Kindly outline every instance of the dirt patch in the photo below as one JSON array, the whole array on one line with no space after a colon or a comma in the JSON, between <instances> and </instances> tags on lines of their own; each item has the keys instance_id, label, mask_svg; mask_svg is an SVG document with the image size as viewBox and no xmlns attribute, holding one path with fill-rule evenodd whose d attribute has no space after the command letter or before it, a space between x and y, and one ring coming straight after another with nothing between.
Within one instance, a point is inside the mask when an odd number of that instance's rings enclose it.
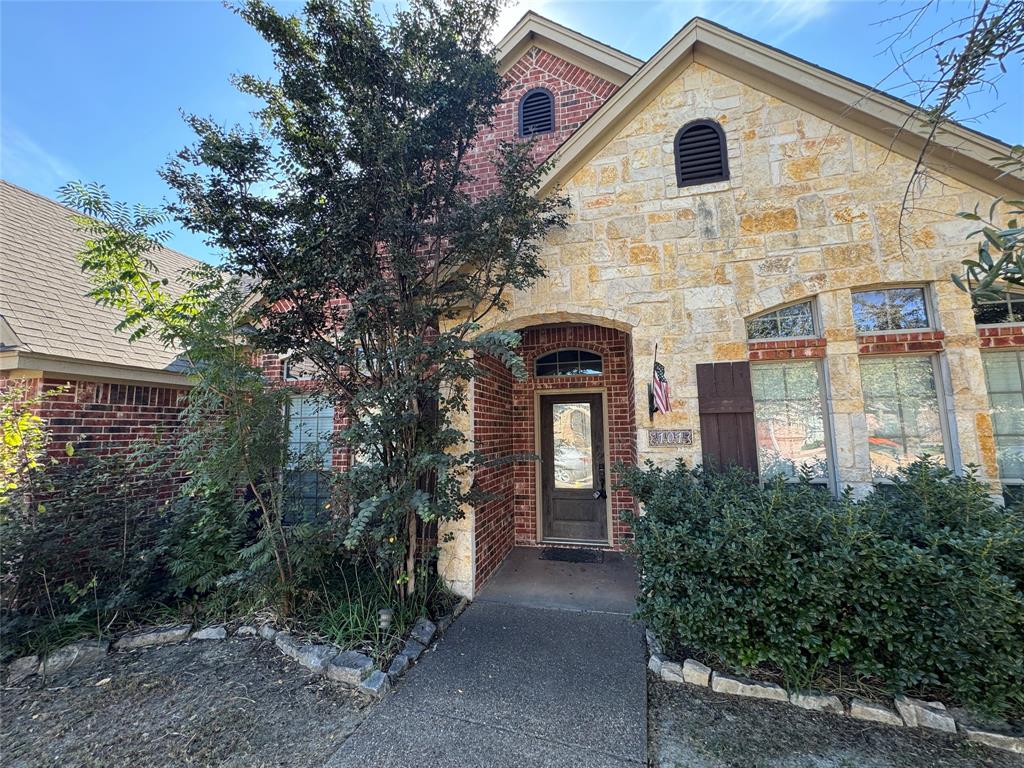
<instances>
[{"instance_id":1,"label":"dirt patch","mask_svg":"<svg viewBox=\"0 0 1024 768\"><path fill-rule=\"evenodd\" d=\"M198 642L108 655L101 663L70 671L49 682L35 678L23 687L4 689L0 710L0 752L5 766L159 767L168 766L322 766L366 716L367 700L300 667L266 643L254 640L231 640L220 642Z\"/></svg>"},{"instance_id":2,"label":"dirt patch","mask_svg":"<svg viewBox=\"0 0 1024 768\"><path fill-rule=\"evenodd\" d=\"M953 737L867 723L799 710L786 704L765 702L724 695L691 686L668 684L649 676L649 753L652 765L665 768L1021 768L1021 757L989 749Z\"/></svg>"}]
</instances>

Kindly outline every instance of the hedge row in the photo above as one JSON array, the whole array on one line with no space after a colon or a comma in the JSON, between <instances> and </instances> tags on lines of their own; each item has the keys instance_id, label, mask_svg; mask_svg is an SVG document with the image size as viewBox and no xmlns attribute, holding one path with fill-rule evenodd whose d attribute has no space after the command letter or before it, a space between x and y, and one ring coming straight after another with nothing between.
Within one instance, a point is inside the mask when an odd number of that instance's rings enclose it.
<instances>
[{"instance_id":1,"label":"hedge row","mask_svg":"<svg viewBox=\"0 0 1024 768\"><path fill-rule=\"evenodd\" d=\"M1024 514L995 504L972 474L961 478L927 461L919 461L863 500L832 496L807 482L759 486L739 470L722 473L676 468L625 469L625 483L643 504L644 514L632 520L641 582L639 614L672 651L702 653L742 673L760 669L782 672L788 688L811 686L823 673L840 671L898 692L929 693L991 713L1024 713Z\"/></svg>"}]
</instances>

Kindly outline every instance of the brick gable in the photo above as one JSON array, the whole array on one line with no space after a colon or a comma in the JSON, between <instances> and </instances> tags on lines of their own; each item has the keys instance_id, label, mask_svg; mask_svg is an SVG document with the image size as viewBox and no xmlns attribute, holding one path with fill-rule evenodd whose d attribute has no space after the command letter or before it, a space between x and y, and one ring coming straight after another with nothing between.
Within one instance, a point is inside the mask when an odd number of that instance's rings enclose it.
<instances>
[{"instance_id":1,"label":"brick gable","mask_svg":"<svg viewBox=\"0 0 1024 768\"><path fill-rule=\"evenodd\" d=\"M518 133L518 110L521 97L533 88L542 87L550 91L555 99L555 131L535 137L534 158L539 162L545 159L591 116L619 87L538 47L532 47L506 73L507 88L504 102L498 107L490 130L483 132L466 158L466 167L476 178L470 189L474 195L483 195L495 187L497 181L491 157L502 142L522 140Z\"/></svg>"}]
</instances>

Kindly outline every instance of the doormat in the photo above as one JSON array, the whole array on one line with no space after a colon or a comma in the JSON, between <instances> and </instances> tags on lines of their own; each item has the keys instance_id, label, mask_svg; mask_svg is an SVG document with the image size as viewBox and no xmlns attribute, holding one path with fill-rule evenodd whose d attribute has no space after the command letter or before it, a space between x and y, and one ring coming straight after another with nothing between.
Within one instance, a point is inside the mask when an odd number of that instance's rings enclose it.
<instances>
[{"instance_id":1,"label":"doormat","mask_svg":"<svg viewBox=\"0 0 1024 768\"><path fill-rule=\"evenodd\" d=\"M539 559L543 560L578 563L603 563L603 552L598 550L577 548L547 547L542 549Z\"/></svg>"}]
</instances>

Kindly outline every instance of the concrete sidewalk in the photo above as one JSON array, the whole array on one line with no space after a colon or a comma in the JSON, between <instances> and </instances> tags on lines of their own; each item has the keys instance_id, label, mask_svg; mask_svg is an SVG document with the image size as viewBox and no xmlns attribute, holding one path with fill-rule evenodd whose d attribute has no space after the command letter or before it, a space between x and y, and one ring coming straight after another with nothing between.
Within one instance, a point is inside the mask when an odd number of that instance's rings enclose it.
<instances>
[{"instance_id":1,"label":"concrete sidewalk","mask_svg":"<svg viewBox=\"0 0 1024 768\"><path fill-rule=\"evenodd\" d=\"M438 643L375 710L329 761L330 768L528 767L574 768L646 765L646 689L644 648L640 630L621 609L630 605L621 586L611 590L610 582L633 576L616 562L601 564L545 563L540 568L555 566L560 578L554 592L582 589L607 577L603 590L610 597L602 613L596 591L585 601L590 609L546 607L565 598L542 589L542 599L515 584L526 575L534 579L533 566L502 570ZM538 555L538 550L517 551L511 563L522 566ZM601 570L605 564L616 571L615 578Z\"/></svg>"}]
</instances>

